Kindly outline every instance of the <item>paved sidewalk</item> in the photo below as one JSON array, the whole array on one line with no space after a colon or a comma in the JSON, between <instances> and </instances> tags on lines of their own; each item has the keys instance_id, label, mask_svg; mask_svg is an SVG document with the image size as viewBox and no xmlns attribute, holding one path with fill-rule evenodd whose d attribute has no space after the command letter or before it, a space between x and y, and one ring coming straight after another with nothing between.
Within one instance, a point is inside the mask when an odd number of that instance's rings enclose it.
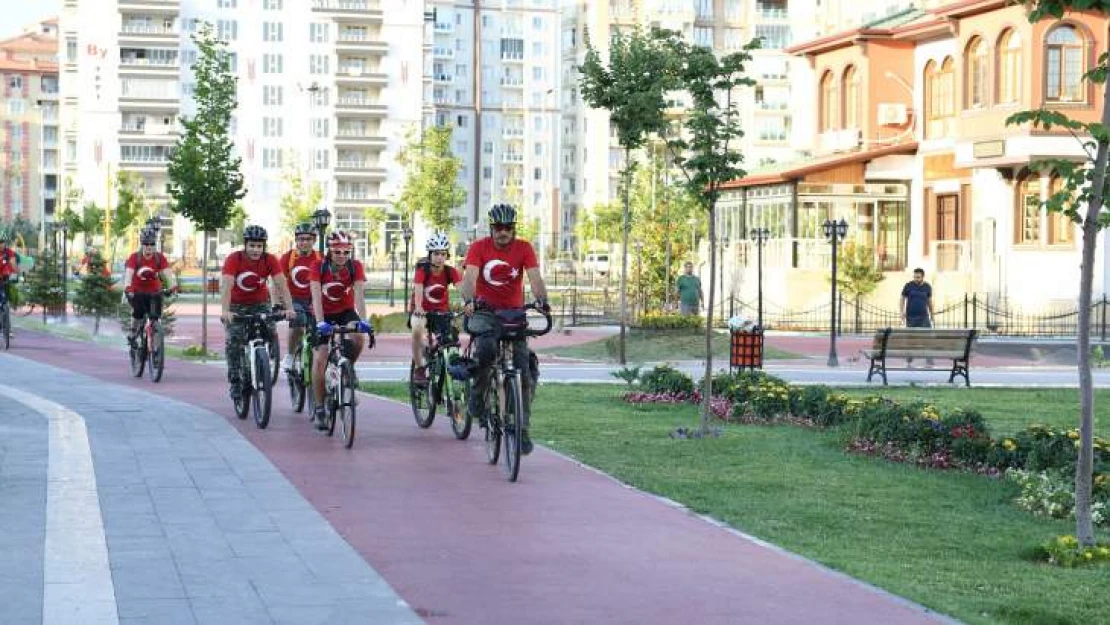
<instances>
[{"instance_id":1,"label":"paved sidewalk","mask_svg":"<svg viewBox=\"0 0 1110 625\"><path fill-rule=\"evenodd\" d=\"M525 460L520 484L507 484L496 467L487 466L479 437L458 443L440 418L429 431L416 428L407 406L365 395L359 407L359 437L352 451L311 430L306 416L290 413L283 382L275 392L275 413L267 431L232 417L222 369L170 360L162 385L127 377L124 354L91 345L24 333L15 354L77 370L112 386L146 390L198 406L195 413L169 401L161 416L138 413L101 417L130 437L153 430L153 450L118 469L168 465L164 487L172 489L190 475L192 456L173 451L178 439L208 450L195 468L218 489L229 475L218 467L228 449L254 458L235 469L235 505L245 506L256 499L250 477L272 463L320 514L297 510L315 528L320 515L429 623L482 625L507 623L764 624L918 624L946 622L942 616L701 519L687 511L622 484L541 447ZM197 537L190 544L203 558L212 539L219 555L246 558L265 552L269 569L280 570L266 539L283 540L296 550L296 523L275 523L272 512L252 504L234 516L239 531L260 536L246 544L229 518L209 511L211 535ZM166 514L200 514L209 501L201 496L163 501ZM161 513L157 498L137 509L140 514ZM334 591L362 598L365 591L339 585ZM289 588L290 597L319 596L305 590ZM279 593L259 594L261 601L280 600ZM237 544L260 551L234 554ZM225 415L223 426L207 409ZM327 573L306 563L309 574ZM255 455L234 429L261 453ZM97 428L90 426L90 439L98 440ZM66 397L57 386L51 396ZM330 606L345 605L329 597Z\"/></svg>"},{"instance_id":2,"label":"paved sidewalk","mask_svg":"<svg viewBox=\"0 0 1110 625\"><path fill-rule=\"evenodd\" d=\"M7 355L0 355L0 502L0 622L65 624L288 623L420 623L420 619L268 460L220 416L190 404ZM84 492L92 499L79 511L71 508ZM79 460L83 452L90 459L84 471Z\"/></svg>"}]
</instances>

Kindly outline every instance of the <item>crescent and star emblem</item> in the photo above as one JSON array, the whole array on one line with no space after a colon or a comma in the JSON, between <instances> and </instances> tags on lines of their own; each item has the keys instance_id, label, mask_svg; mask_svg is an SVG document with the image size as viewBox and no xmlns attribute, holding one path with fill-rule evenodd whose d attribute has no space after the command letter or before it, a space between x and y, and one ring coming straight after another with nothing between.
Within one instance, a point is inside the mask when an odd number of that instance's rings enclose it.
<instances>
[{"instance_id":1,"label":"crescent and star emblem","mask_svg":"<svg viewBox=\"0 0 1110 625\"><path fill-rule=\"evenodd\" d=\"M494 259L487 262L483 268L483 277L486 282L492 286L503 286L518 276L518 271L503 260ZM510 269L509 271L501 270L497 270L500 265ZM494 279L495 270L500 279Z\"/></svg>"},{"instance_id":2,"label":"crescent and star emblem","mask_svg":"<svg viewBox=\"0 0 1110 625\"><path fill-rule=\"evenodd\" d=\"M446 287L441 284L435 284L425 288L424 293L425 300L431 303L438 304L444 301L442 297L438 297L435 295L446 292Z\"/></svg>"},{"instance_id":3,"label":"crescent and star emblem","mask_svg":"<svg viewBox=\"0 0 1110 625\"><path fill-rule=\"evenodd\" d=\"M154 271L149 267L143 266L138 269L136 273L137 278L142 281L152 280L154 276Z\"/></svg>"},{"instance_id":4,"label":"crescent and star emblem","mask_svg":"<svg viewBox=\"0 0 1110 625\"><path fill-rule=\"evenodd\" d=\"M298 275L302 273L308 272L308 268L302 265L293 268L291 272L291 280L294 286L301 289L307 289L309 286L309 282L298 279Z\"/></svg>"},{"instance_id":5,"label":"crescent and star emblem","mask_svg":"<svg viewBox=\"0 0 1110 625\"><path fill-rule=\"evenodd\" d=\"M330 282L323 285L322 290L322 294L329 300L333 302L337 302L341 300L347 289L343 283L339 282ZM336 287L340 288L340 295L336 296L332 295L331 290Z\"/></svg>"},{"instance_id":6,"label":"crescent and star emblem","mask_svg":"<svg viewBox=\"0 0 1110 625\"><path fill-rule=\"evenodd\" d=\"M246 271L239 274L236 279L236 283L239 289L246 292L252 292L258 289L260 281L258 274L250 271ZM247 282L249 277L254 277L252 284L248 286Z\"/></svg>"}]
</instances>

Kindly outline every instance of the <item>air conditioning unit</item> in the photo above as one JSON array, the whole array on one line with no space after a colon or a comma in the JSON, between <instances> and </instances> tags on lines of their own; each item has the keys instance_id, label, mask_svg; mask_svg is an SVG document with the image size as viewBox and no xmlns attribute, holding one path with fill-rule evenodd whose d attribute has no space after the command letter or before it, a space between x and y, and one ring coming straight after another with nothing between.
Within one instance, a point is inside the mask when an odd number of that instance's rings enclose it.
<instances>
[{"instance_id":1,"label":"air conditioning unit","mask_svg":"<svg viewBox=\"0 0 1110 625\"><path fill-rule=\"evenodd\" d=\"M906 105L893 103L882 103L878 105L877 117L878 124L886 126L897 125L904 125L907 121L908 113Z\"/></svg>"}]
</instances>

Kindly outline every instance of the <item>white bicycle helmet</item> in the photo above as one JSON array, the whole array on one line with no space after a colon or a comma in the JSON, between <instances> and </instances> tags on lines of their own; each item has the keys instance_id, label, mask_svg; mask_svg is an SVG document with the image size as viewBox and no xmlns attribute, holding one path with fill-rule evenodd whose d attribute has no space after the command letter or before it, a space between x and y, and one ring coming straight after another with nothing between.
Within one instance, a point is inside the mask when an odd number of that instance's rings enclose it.
<instances>
[{"instance_id":1,"label":"white bicycle helmet","mask_svg":"<svg viewBox=\"0 0 1110 625\"><path fill-rule=\"evenodd\" d=\"M449 251L450 247L450 243L446 234L441 232L435 232L426 240L426 249L429 254L435 251Z\"/></svg>"},{"instance_id":2,"label":"white bicycle helmet","mask_svg":"<svg viewBox=\"0 0 1110 625\"><path fill-rule=\"evenodd\" d=\"M331 232L327 238L327 245L329 248L350 249L353 245L353 237L350 233L339 230Z\"/></svg>"}]
</instances>

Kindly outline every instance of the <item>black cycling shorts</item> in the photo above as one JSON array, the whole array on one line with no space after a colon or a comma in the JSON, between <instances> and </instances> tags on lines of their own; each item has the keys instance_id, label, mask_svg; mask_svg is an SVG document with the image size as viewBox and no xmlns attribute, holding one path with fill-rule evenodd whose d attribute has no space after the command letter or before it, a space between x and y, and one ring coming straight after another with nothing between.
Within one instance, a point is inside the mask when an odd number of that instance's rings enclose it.
<instances>
[{"instance_id":1,"label":"black cycling shorts","mask_svg":"<svg viewBox=\"0 0 1110 625\"><path fill-rule=\"evenodd\" d=\"M151 319L159 319L162 311L162 297L161 293L132 292L129 299L132 309L132 319L141 319L148 314Z\"/></svg>"},{"instance_id":2,"label":"black cycling shorts","mask_svg":"<svg viewBox=\"0 0 1110 625\"><path fill-rule=\"evenodd\" d=\"M324 320L335 326L344 326L362 320L352 308L347 310L332 314L325 314ZM321 337L317 336L315 339L315 346L323 345L328 342L327 337Z\"/></svg>"}]
</instances>

